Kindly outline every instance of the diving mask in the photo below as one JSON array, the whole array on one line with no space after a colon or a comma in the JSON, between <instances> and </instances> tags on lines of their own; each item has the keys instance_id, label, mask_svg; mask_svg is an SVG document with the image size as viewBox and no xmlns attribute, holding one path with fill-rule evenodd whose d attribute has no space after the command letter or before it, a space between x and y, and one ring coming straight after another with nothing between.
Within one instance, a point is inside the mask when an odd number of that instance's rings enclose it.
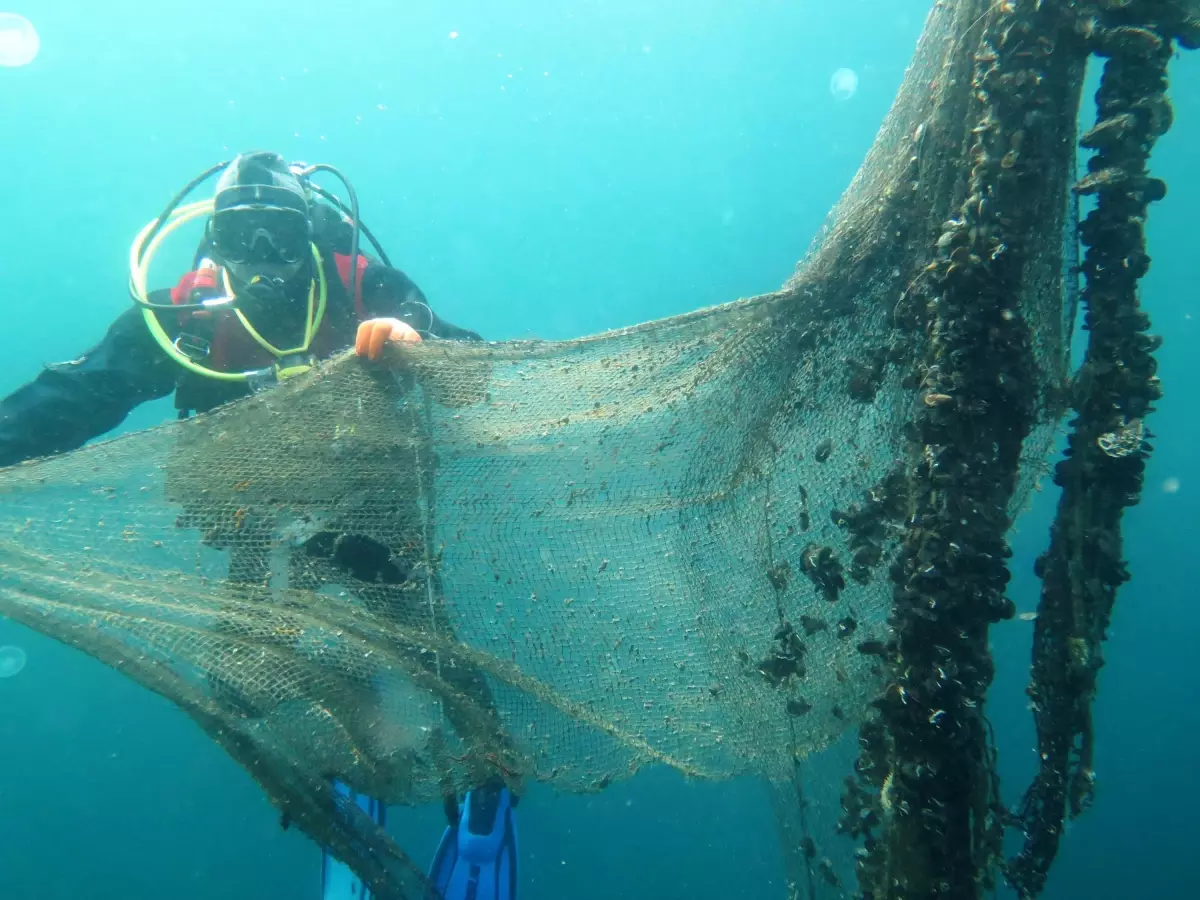
<instances>
[{"instance_id":1,"label":"diving mask","mask_svg":"<svg viewBox=\"0 0 1200 900\"><path fill-rule=\"evenodd\" d=\"M227 266L256 269L265 274L283 274L289 270L294 274L295 270L308 259L311 231L307 216L295 210L274 208L237 207L215 212L212 219L211 236L213 253Z\"/></svg>"}]
</instances>

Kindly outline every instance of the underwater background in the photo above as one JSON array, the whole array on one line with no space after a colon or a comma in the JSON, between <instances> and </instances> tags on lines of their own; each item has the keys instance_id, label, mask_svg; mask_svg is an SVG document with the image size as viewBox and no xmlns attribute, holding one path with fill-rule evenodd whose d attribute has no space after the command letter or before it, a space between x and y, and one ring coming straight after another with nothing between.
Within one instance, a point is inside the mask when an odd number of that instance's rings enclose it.
<instances>
[{"instance_id":1,"label":"underwater background","mask_svg":"<svg viewBox=\"0 0 1200 900\"><path fill-rule=\"evenodd\" d=\"M546 2L345 0L335 3L211 0L203 5L137 0L45 0L12 7L38 28L41 53L26 67L0 69L0 395L93 345L127 304L127 257L133 235L195 174L241 150L262 149L341 167L357 188L365 220L442 316L494 339L575 337L773 290L787 278L860 163L899 85L929 6L924 0L741 0L577 0ZM295 828L286 832L255 784L176 708L87 657L0 619L0 643L25 650L25 669L0 681L0 899L191 900L216 897L317 900L320 851ZM1200 532L1200 297L1195 270L1200 200L1200 56L1172 67L1176 125L1154 150L1151 168L1170 185L1167 199L1152 206L1147 230L1153 265L1142 285L1145 306L1166 342L1158 355L1166 396L1148 424L1156 436L1142 504L1126 512L1126 553L1134 579L1119 593L1096 710L1098 791L1095 807L1070 828L1046 895L1051 898L1185 895L1194 890L1200 774L1199 595L1195 563ZM560 796L534 788L520 807L524 900L597 897L784 898L782 858L765 792L753 782L687 783L673 774L649 771L593 797ZM1014 800L1034 772L1032 723L1024 704L1032 623L1015 620L992 629L999 672L991 703L1007 796ZM1056 495L1049 482L1016 527L1012 597L1022 611L1037 606L1032 560L1045 547ZM392 810L392 832L422 865L432 855L444 823L440 808ZM174 416L169 399L140 408L122 427L145 428ZM162 267L153 286L172 284L181 270Z\"/></svg>"}]
</instances>

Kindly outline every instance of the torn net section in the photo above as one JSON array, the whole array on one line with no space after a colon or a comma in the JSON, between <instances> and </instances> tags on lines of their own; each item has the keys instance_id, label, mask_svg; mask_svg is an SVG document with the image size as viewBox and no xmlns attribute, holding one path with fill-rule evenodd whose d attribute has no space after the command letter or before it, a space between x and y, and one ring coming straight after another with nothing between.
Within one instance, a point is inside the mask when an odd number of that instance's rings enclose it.
<instances>
[{"instance_id":1,"label":"torn net section","mask_svg":"<svg viewBox=\"0 0 1200 900\"><path fill-rule=\"evenodd\" d=\"M568 791L594 791L653 762L708 779L759 773L787 785L795 762L861 722L882 685L881 646L892 596L887 569L910 511L903 478L912 444L906 430L921 400L922 284L943 221L960 205L969 162L973 30L988 5L964 2L935 6L895 106L824 236L783 291L597 337L564 343L430 344L406 350L386 369L372 370L349 356L217 412L0 473L0 613L88 652L177 703L254 775L285 814L354 867L383 899L423 892L422 874L384 834L336 801L332 777L394 804L427 801L498 776L516 787L535 779ZM1040 416L1027 443L1018 500L1041 470L1059 412L1066 363L1061 283L1067 154L1044 171L1044 206L1020 276L1020 309L1032 327Z\"/></svg>"}]
</instances>

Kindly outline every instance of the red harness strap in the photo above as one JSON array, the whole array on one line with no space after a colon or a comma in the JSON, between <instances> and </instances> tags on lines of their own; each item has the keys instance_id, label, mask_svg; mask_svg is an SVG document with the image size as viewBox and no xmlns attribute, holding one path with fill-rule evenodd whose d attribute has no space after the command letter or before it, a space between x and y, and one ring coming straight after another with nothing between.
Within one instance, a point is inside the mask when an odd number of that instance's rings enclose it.
<instances>
[{"instance_id":1,"label":"red harness strap","mask_svg":"<svg viewBox=\"0 0 1200 900\"><path fill-rule=\"evenodd\" d=\"M369 263L367 258L363 255L359 254L356 259L356 266L355 293L353 298L357 322L365 321L366 315L362 297L364 276ZM334 253L334 260L344 289L349 290L350 276L350 255Z\"/></svg>"},{"instance_id":2,"label":"red harness strap","mask_svg":"<svg viewBox=\"0 0 1200 900\"><path fill-rule=\"evenodd\" d=\"M210 310L179 310L180 326L185 329L192 320L210 320L209 357L215 369L226 372L232 363L236 369L246 369L269 364L270 360L240 325L228 310L221 311L213 321ZM215 292L219 290L219 271L214 268L203 268L183 275L171 292L172 304L179 305L195 302L196 292ZM363 281L370 262L364 254L357 257L354 303L356 321L361 322L367 318L363 297ZM318 328L311 350L320 357L339 349L331 344L330 322L327 316ZM349 255L334 253L333 258L344 290L348 291L351 271Z\"/></svg>"},{"instance_id":3,"label":"red harness strap","mask_svg":"<svg viewBox=\"0 0 1200 900\"><path fill-rule=\"evenodd\" d=\"M203 268L184 274L180 279L177 285L171 289L172 304L179 305L190 302L194 291L216 290L218 285L217 278L217 271L212 268Z\"/></svg>"},{"instance_id":4,"label":"red harness strap","mask_svg":"<svg viewBox=\"0 0 1200 900\"><path fill-rule=\"evenodd\" d=\"M191 301L192 294L197 291L218 290L218 271L214 268L202 268L197 270L185 273L171 290L172 304L182 305ZM363 283L366 271L369 266L369 259L360 253L357 258L354 302L356 317L361 322L365 317L365 308L363 304ZM344 290L349 290L350 278L350 256L334 253L334 261Z\"/></svg>"}]
</instances>

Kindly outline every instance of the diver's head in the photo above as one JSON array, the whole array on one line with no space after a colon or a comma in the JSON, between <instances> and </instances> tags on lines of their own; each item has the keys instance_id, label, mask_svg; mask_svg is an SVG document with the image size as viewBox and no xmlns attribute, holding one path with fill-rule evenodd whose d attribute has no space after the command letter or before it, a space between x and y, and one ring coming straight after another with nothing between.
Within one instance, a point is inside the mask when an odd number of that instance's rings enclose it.
<instances>
[{"instance_id":1,"label":"diver's head","mask_svg":"<svg viewBox=\"0 0 1200 900\"><path fill-rule=\"evenodd\" d=\"M212 253L216 261L226 268L239 290L268 295L291 294L289 286L308 275L312 260L310 246L312 231L309 203L303 185L281 156L272 152L260 151L238 155L226 168L217 185L209 231Z\"/></svg>"}]
</instances>

